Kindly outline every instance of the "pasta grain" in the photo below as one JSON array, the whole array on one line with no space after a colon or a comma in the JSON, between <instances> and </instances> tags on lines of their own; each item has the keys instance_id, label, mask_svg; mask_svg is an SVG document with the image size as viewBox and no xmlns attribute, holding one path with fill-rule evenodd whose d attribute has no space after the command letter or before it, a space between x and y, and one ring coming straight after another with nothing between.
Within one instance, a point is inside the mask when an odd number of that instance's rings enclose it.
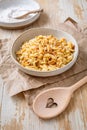
<instances>
[{"instance_id":1,"label":"pasta grain","mask_svg":"<svg viewBox=\"0 0 87 130\"><path fill-rule=\"evenodd\" d=\"M62 67L69 63L71 61L72 61L75 48L72 42L68 42L65 38L58 39L55 37L51 35L43 36L44 35L40 35L28 41L24 42L20 49L16 52L17 59L20 64L25 67L31 69L42 71L51 71Z\"/></svg>"}]
</instances>

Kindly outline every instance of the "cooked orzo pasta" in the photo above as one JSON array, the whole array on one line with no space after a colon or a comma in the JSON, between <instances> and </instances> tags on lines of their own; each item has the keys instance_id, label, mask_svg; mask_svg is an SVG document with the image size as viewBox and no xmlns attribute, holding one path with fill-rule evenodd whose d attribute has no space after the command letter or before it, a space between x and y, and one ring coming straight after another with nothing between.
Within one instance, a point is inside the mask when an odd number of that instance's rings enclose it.
<instances>
[{"instance_id":1,"label":"cooked orzo pasta","mask_svg":"<svg viewBox=\"0 0 87 130\"><path fill-rule=\"evenodd\" d=\"M51 71L62 67L69 63L71 60L72 62L74 51L74 46L72 42L69 42L64 38L59 39L51 35L43 36L44 35L40 35L28 41L24 42L20 49L16 52L17 59L20 64L26 68L42 71Z\"/></svg>"}]
</instances>

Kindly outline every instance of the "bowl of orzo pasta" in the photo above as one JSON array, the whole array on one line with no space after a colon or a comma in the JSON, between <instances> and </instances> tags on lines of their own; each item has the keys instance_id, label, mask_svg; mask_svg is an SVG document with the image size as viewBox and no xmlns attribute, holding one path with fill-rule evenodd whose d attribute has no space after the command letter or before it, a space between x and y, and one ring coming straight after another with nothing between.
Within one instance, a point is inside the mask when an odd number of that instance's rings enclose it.
<instances>
[{"instance_id":1,"label":"bowl of orzo pasta","mask_svg":"<svg viewBox=\"0 0 87 130\"><path fill-rule=\"evenodd\" d=\"M57 75L62 73L66 71L72 67L76 61L77 60L78 52L78 45L75 39L69 34L61 30L57 30L48 28L32 28L34 29L30 29L21 34L15 41L12 46L11 54L14 61L20 70L21 70L26 73L31 75L36 76L44 77Z\"/></svg>"}]
</instances>

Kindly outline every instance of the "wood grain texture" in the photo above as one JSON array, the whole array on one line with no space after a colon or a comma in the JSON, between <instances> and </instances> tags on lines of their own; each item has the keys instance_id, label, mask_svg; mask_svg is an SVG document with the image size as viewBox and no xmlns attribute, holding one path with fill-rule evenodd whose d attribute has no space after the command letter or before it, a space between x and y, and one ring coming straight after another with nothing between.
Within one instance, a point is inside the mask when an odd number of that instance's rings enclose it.
<instances>
[{"instance_id":1,"label":"wood grain texture","mask_svg":"<svg viewBox=\"0 0 87 130\"><path fill-rule=\"evenodd\" d=\"M87 130L87 84L84 85L83 88L82 88L75 92L74 96L73 96L69 105L66 110L62 114L55 118L50 120L43 120L38 118L29 107L25 101L23 94L20 94L11 98L11 97L8 96L6 89L6 87L2 85L1 78L0 81L0 130L47 130ZM48 27L57 28L58 23L63 22L67 17L71 17L75 20L80 24L84 23L87 19L87 0L35 0L38 1L41 6L44 10L44 12L37 21L28 27L25 28L21 30L10 30L0 29L0 38L5 39L3 38L11 39L9 44L12 44L15 39L24 31L30 28L37 27ZM67 86L71 85L71 82L69 82L69 79L72 79L72 84L79 80L81 78L85 75L87 75L87 71L85 71L81 73L68 78L68 79L59 82L59 84L60 86L64 84L64 83L68 85Z\"/></svg>"},{"instance_id":2,"label":"wood grain texture","mask_svg":"<svg viewBox=\"0 0 87 130\"><path fill-rule=\"evenodd\" d=\"M63 0L59 0L58 4L59 2L59 8L60 12L59 15L61 15L60 20L63 21L68 17L71 17L72 18L80 24L82 22L86 22L87 18L87 2L84 0L65 0L67 1Z\"/></svg>"}]
</instances>

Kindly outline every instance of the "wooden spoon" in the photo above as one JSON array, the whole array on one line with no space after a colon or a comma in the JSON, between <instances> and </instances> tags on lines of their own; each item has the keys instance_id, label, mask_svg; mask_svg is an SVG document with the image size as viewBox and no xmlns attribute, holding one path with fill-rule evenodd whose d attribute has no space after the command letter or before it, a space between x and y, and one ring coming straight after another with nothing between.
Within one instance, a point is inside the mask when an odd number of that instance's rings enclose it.
<instances>
[{"instance_id":1,"label":"wooden spoon","mask_svg":"<svg viewBox=\"0 0 87 130\"><path fill-rule=\"evenodd\" d=\"M22 12L17 10L10 14L9 15L10 18L17 19L22 19L29 15L30 14L43 12L43 9L36 9L38 10L27 11L25 14L25 11L22 15L21 13Z\"/></svg>"},{"instance_id":2,"label":"wooden spoon","mask_svg":"<svg viewBox=\"0 0 87 130\"><path fill-rule=\"evenodd\" d=\"M79 81L75 84L69 87L62 87L49 89L45 91L40 93L35 99L33 103L33 110L40 118L47 119L54 117L58 115L62 112L64 111L68 104L74 91L76 90L87 82L87 76L84 77L84 78Z\"/></svg>"}]
</instances>

